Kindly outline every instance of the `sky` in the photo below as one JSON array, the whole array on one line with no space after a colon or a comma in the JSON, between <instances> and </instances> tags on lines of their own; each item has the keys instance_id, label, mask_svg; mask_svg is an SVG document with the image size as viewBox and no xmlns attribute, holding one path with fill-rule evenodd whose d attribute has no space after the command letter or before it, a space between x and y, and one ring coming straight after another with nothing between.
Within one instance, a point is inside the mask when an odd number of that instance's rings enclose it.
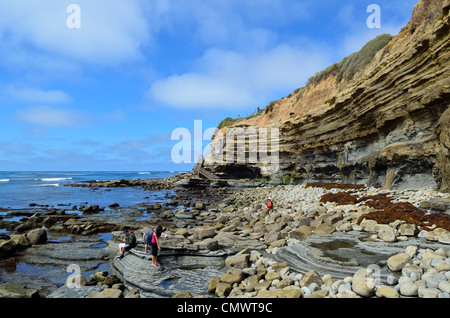
<instances>
[{"instance_id":1,"label":"sky","mask_svg":"<svg viewBox=\"0 0 450 318\"><path fill-rule=\"evenodd\" d=\"M173 162L172 149L181 141L171 136L177 128L183 128L192 134L183 138L202 150L210 141L195 138L194 126L201 133L216 126L226 117L250 116L258 107L263 108L271 102L287 96L296 89L305 85L309 77L362 48L365 43L383 33L395 35L409 22L416 1L400 0L319 0L41 0L0 0L0 171L186 171L192 169L195 159L182 163ZM379 11L369 10L371 4L377 4ZM367 21L381 21L376 27Z\"/></svg>"}]
</instances>

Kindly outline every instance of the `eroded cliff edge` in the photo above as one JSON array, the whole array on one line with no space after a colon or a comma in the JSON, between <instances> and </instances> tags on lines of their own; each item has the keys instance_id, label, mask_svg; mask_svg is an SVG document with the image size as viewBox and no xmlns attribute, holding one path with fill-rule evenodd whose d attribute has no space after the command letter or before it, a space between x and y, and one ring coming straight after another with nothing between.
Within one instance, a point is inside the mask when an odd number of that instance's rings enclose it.
<instances>
[{"instance_id":1,"label":"eroded cliff edge","mask_svg":"<svg viewBox=\"0 0 450 318\"><path fill-rule=\"evenodd\" d=\"M254 117L234 122L230 127L280 128L279 171L271 171L266 164L248 162L244 164L228 163L219 164L207 159L204 165L207 169L224 178L251 177L270 177L273 181L292 182L339 180L343 182L382 186L388 188L432 187L444 192L450 192L450 24L450 0L421 0L416 4L410 22L364 66L349 78L339 74L339 67L332 66L317 79L310 81L307 86L272 104Z\"/></svg>"}]
</instances>

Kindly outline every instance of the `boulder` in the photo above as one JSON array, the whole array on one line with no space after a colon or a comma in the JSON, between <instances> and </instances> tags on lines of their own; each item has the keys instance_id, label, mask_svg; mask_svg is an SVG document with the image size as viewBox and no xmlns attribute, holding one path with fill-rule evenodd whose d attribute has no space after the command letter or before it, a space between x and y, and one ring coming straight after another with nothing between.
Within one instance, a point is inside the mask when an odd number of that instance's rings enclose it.
<instances>
[{"instance_id":1,"label":"boulder","mask_svg":"<svg viewBox=\"0 0 450 318\"><path fill-rule=\"evenodd\" d=\"M184 211L186 212L180 212L176 214L175 215L176 218L181 219L194 219L195 217L193 213L189 211Z\"/></svg>"},{"instance_id":2,"label":"boulder","mask_svg":"<svg viewBox=\"0 0 450 318\"><path fill-rule=\"evenodd\" d=\"M64 284L70 288L78 288L82 286L86 286L87 283L85 278L83 275L79 274L77 275L69 276Z\"/></svg>"},{"instance_id":3,"label":"boulder","mask_svg":"<svg viewBox=\"0 0 450 318\"><path fill-rule=\"evenodd\" d=\"M391 287L384 285L382 285L378 287L376 291L376 296L382 298L399 298L399 295L397 290Z\"/></svg>"},{"instance_id":4,"label":"boulder","mask_svg":"<svg viewBox=\"0 0 450 318\"><path fill-rule=\"evenodd\" d=\"M278 231L270 231L264 235L264 242L269 245L274 242L283 238L281 233Z\"/></svg>"},{"instance_id":5,"label":"boulder","mask_svg":"<svg viewBox=\"0 0 450 318\"><path fill-rule=\"evenodd\" d=\"M447 261L441 260L442 261L438 261L434 266L435 269L439 272L446 272L450 271L450 260Z\"/></svg>"},{"instance_id":6,"label":"boulder","mask_svg":"<svg viewBox=\"0 0 450 318\"><path fill-rule=\"evenodd\" d=\"M106 271L98 271L94 274L94 278L96 282L98 282L103 283L105 280L108 274L108 272Z\"/></svg>"},{"instance_id":7,"label":"boulder","mask_svg":"<svg viewBox=\"0 0 450 318\"><path fill-rule=\"evenodd\" d=\"M238 268L231 268L222 274L221 278L221 282L227 283L232 285L232 284L236 283L240 283L245 278L242 270Z\"/></svg>"},{"instance_id":8,"label":"boulder","mask_svg":"<svg viewBox=\"0 0 450 318\"><path fill-rule=\"evenodd\" d=\"M374 278L370 277L371 273L371 271L367 269L364 268L359 270L354 274L352 281L352 290L357 294L363 297L371 297L374 291L376 282Z\"/></svg>"},{"instance_id":9,"label":"boulder","mask_svg":"<svg viewBox=\"0 0 450 318\"><path fill-rule=\"evenodd\" d=\"M180 235L185 237L189 236L189 233L187 229L185 228L180 228L182 229L178 229L174 234L175 235Z\"/></svg>"},{"instance_id":10,"label":"boulder","mask_svg":"<svg viewBox=\"0 0 450 318\"><path fill-rule=\"evenodd\" d=\"M249 263L250 255L248 254L237 254L227 258L225 261L225 266L226 264L227 269L234 267L234 268L238 268L243 269L249 267Z\"/></svg>"},{"instance_id":11,"label":"boulder","mask_svg":"<svg viewBox=\"0 0 450 318\"><path fill-rule=\"evenodd\" d=\"M401 224L398 230L400 235L405 236L415 236L417 233L416 225L412 224Z\"/></svg>"},{"instance_id":12,"label":"boulder","mask_svg":"<svg viewBox=\"0 0 450 318\"><path fill-rule=\"evenodd\" d=\"M268 290L271 285L271 283L266 281L262 281L260 282L255 283L251 285L250 286L257 292L258 292L262 290Z\"/></svg>"},{"instance_id":13,"label":"boulder","mask_svg":"<svg viewBox=\"0 0 450 318\"><path fill-rule=\"evenodd\" d=\"M18 249L24 249L30 247L32 244L29 240L25 234L17 234L11 236L11 239L15 241Z\"/></svg>"},{"instance_id":14,"label":"boulder","mask_svg":"<svg viewBox=\"0 0 450 318\"><path fill-rule=\"evenodd\" d=\"M433 275L432 275L426 279L426 284L427 288L438 288L440 283L444 281L448 281L447 276L442 273L437 273Z\"/></svg>"},{"instance_id":15,"label":"boulder","mask_svg":"<svg viewBox=\"0 0 450 318\"><path fill-rule=\"evenodd\" d=\"M379 228L379 224L375 220L371 220L363 219L360 224L362 227L364 231L369 232L378 232Z\"/></svg>"},{"instance_id":16,"label":"boulder","mask_svg":"<svg viewBox=\"0 0 450 318\"><path fill-rule=\"evenodd\" d=\"M303 292L299 287L295 286L289 286L282 289L267 290L265 289L260 290L257 295L257 298L300 298L303 294Z\"/></svg>"},{"instance_id":17,"label":"boulder","mask_svg":"<svg viewBox=\"0 0 450 318\"><path fill-rule=\"evenodd\" d=\"M423 273L423 268L417 265L412 264L408 264L404 266L401 271L403 275L410 276L411 276L411 273L417 273L418 276L419 274L419 278Z\"/></svg>"},{"instance_id":18,"label":"boulder","mask_svg":"<svg viewBox=\"0 0 450 318\"><path fill-rule=\"evenodd\" d=\"M17 248L17 243L12 239L5 241L0 241L0 257L8 257L14 254Z\"/></svg>"},{"instance_id":19,"label":"boulder","mask_svg":"<svg viewBox=\"0 0 450 318\"><path fill-rule=\"evenodd\" d=\"M333 225L328 223L323 223L319 225L314 229L314 233L318 235L329 235L333 233L336 229L337 228Z\"/></svg>"},{"instance_id":20,"label":"boulder","mask_svg":"<svg viewBox=\"0 0 450 318\"><path fill-rule=\"evenodd\" d=\"M288 264L287 263L283 263L275 262L277 263L273 263L270 265L273 270L277 272L278 272L287 267L288 267Z\"/></svg>"},{"instance_id":21,"label":"boulder","mask_svg":"<svg viewBox=\"0 0 450 318\"><path fill-rule=\"evenodd\" d=\"M26 236L30 243L34 245L38 244L42 244L47 242L47 233L45 229L41 228L37 229L34 229L28 232Z\"/></svg>"},{"instance_id":22,"label":"boulder","mask_svg":"<svg viewBox=\"0 0 450 318\"><path fill-rule=\"evenodd\" d=\"M324 297L328 296L329 291L325 289L322 290L317 290L311 293L312 294L307 297L308 298L326 298Z\"/></svg>"},{"instance_id":23,"label":"boulder","mask_svg":"<svg viewBox=\"0 0 450 318\"><path fill-rule=\"evenodd\" d=\"M219 245L218 241L210 238L211 239L204 240L208 242L206 242L206 248L211 251L216 251L220 249L220 245Z\"/></svg>"},{"instance_id":24,"label":"boulder","mask_svg":"<svg viewBox=\"0 0 450 318\"><path fill-rule=\"evenodd\" d=\"M441 281L438 286L438 287L442 292L446 293L450 293L450 281Z\"/></svg>"},{"instance_id":25,"label":"boulder","mask_svg":"<svg viewBox=\"0 0 450 318\"><path fill-rule=\"evenodd\" d=\"M219 282L220 284L220 278L218 277L211 277L209 281L208 288L208 292L211 293L215 293L216 291L216 287Z\"/></svg>"},{"instance_id":26,"label":"boulder","mask_svg":"<svg viewBox=\"0 0 450 318\"><path fill-rule=\"evenodd\" d=\"M422 287L418 288L418 297L421 298L438 298L438 296L441 291L439 289L433 288L429 288Z\"/></svg>"},{"instance_id":27,"label":"boulder","mask_svg":"<svg viewBox=\"0 0 450 318\"><path fill-rule=\"evenodd\" d=\"M297 228L291 231L289 235L291 238L296 239L302 241L306 240L307 238L311 236L312 233L309 227L305 225L302 225Z\"/></svg>"},{"instance_id":28,"label":"boulder","mask_svg":"<svg viewBox=\"0 0 450 318\"><path fill-rule=\"evenodd\" d=\"M279 273L273 271L269 271L265 276L265 280L271 282L275 280L279 280L281 277Z\"/></svg>"},{"instance_id":29,"label":"boulder","mask_svg":"<svg viewBox=\"0 0 450 318\"><path fill-rule=\"evenodd\" d=\"M24 285L21 285L13 283L7 283L0 286L0 298L40 298L40 296L37 290L35 289L28 288Z\"/></svg>"},{"instance_id":30,"label":"boulder","mask_svg":"<svg viewBox=\"0 0 450 318\"><path fill-rule=\"evenodd\" d=\"M188 298L192 298L192 296L190 292L186 291L182 291L182 292L176 294L171 297L172 298L179 298L183 299Z\"/></svg>"},{"instance_id":31,"label":"boulder","mask_svg":"<svg viewBox=\"0 0 450 318\"><path fill-rule=\"evenodd\" d=\"M85 207L81 209L82 212L88 214L93 214L97 213L101 210L99 206L97 205L90 205L92 206Z\"/></svg>"},{"instance_id":32,"label":"boulder","mask_svg":"<svg viewBox=\"0 0 450 318\"><path fill-rule=\"evenodd\" d=\"M438 258L442 260L442 259L446 258L442 255L437 253L431 249L426 249L422 254L422 260L430 260Z\"/></svg>"},{"instance_id":33,"label":"boulder","mask_svg":"<svg viewBox=\"0 0 450 318\"><path fill-rule=\"evenodd\" d=\"M406 264L411 260L411 256L409 254L405 253L400 253L390 257L387 261L387 265L392 272L394 272L401 271Z\"/></svg>"},{"instance_id":34,"label":"boulder","mask_svg":"<svg viewBox=\"0 0 450 318\"><path fill-rule=\"evenodd\" d=\"M217 283L215 290L217 296L221 297L225 297L228 296L231 291L232 287L232 285L228 283L222 282L218 282L220 283Z\"/></svg>"},{"instance_id":35,"label":"boulder","mask_svg":"<svg viewBox=\"0 0 450 318\"><path fill-rule=\"evenodd\" d=\"M411 258L413 258L417 252L418 251L418 247L416 246L409 246L405 249L405 253L409 254Z\"/></svg>"},{"instance_id":36,"label":"boulder","mask_svg":"<svg viewBox=\"0 0 450 318\"><path fill-rule=\"evenodd\" d=\"M400 294L404 296L417 296L418 294L418 286L412 282L405 282L400 285Z\"/></svg>"},{"instance_id":37,"label":"boulder","mask_svg":"<svg viewBox=\"0 0 450 318\"><path fill-rule=\"evenodd\" d=\"M396 240L395 229L388 225L379 225L378 236L380 239L386 242L395 242Z\"/></svg>"},{"instance_id":38,"label":"boulder","mask_svg":"<svg viewBox=\"0 0 450 318\"><path fill-rule=\"evenodd\" d=\"M195 203L194 207L199 210L204 210L205 208L206 207L204 202L195 202Z\"/></svg>"},{"instance_id":39,"label":"boulder","mask_svg":"<svg viewBox=\"0 0 450 318\"><path fill-rule=\"evenodd\" d=\"M312 285L310 284L315 283L319 285L320 287L322 284L322 280L317 272L313 270L310 270L305 274L300 283L301 288L302 287Z\"/></svg>"},{"instance_id":40,"label":"boulder","mask_svg":"<svg viewBox=\"0 0 450 318\"><path fill-rule=\"evenodd\" d=\"M115 275L109 275L104 279L103 283L108 286L111 287L116 284L121 283L121 282L120 278Z\"/></svg>"},{"instance_id":41,"label":"boulder","mask_svg":"<svg viewBox=\"0 0 450 318\"><path fill-rule=\"evenodd\" d=\"M106 288L103 291L99 292L95 292L85 297L88 298L124 298L123 292L120 289Z\"/></svg>"},{"instance_id":42,"label":"boulder","mask_svg":"<svg viewBox=\"0 0 450 318\"><path fill-rule=\"evenodd\" d=\"M210 226L202 226L200 227L196 227L193 232L194 238L202 240L207 238L211 238L215 236L216 234L216 227Z\"/></svg>"}]
</instances>

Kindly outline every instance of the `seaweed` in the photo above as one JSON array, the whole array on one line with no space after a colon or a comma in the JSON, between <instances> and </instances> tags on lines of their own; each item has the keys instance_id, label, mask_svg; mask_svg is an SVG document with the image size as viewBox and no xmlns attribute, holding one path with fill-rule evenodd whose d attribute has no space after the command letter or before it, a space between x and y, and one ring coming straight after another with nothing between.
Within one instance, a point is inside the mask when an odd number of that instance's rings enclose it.
<instances>
[{"instance_id":1,"label":"seaweed","mask_svg":"<svg viewBox=\"0 0 450 318\"><path fill-rule=\"evenodd\" d=\"M382 194L360 197L343 191L336 193L329 193L322 196L320 202L324 203L329 202L333 202L339 205L344 205L361 203L376 210L359 216L357 223L359 225L363 219L374 220L380 224L389 224L398 220L406 221L409 224L414 224L429 232L432 225L450 231L450 215L442 213L429 213L416 207L409 202L392 202L395 200L386 194ZM310 186L321 186L325 188L332 188L337 186L343 186L340 188L352 188L351 185L327 184L317 184L310 184Z\"/></svg>"},{"instance_id":2,"label":"seaweed","mask_svg":"<svg viewBox=\"0 0 450 318\"><path fill-rule=\"evenodd\" d=\"M352 204L353 205L357 203L358 201L358 196L352 195L346 192L339 192L337 193L329 193L322 196L320 202L324 203L329 202L334 202L338 204L339 205L348 205Z\"/></svg>"}]
</instances>

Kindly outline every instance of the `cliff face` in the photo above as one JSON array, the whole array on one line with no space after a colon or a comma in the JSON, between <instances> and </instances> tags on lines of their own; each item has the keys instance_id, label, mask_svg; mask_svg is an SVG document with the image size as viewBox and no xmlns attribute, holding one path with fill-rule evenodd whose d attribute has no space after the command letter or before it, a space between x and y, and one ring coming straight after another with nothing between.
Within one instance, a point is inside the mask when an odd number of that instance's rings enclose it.
<instances>
[{"instance_id":1,"label":"cliff face","mask_svg":"<svg viewBox=\"0 0 450 318\"><path fill-rule=\"evenodd\" d=\"M282 99L253 118L237 123L234 127L280 128L279 169L274 175L264 164L248 162L244 164L219 164L206 160L206 168L225 177L237 177L240 173L245 177L271 175L273 180L293 180L299 182L323 180L339 180L343 182L373 185L378 184L387 188L406 187L432 187L450 193L450 16L450 0L421 0L415 7L411 20L405 28L377 53L371 61L355 73L351 78L340 78L336 72L331 72L320 79Z\"/></svg>"}]
</instances>

